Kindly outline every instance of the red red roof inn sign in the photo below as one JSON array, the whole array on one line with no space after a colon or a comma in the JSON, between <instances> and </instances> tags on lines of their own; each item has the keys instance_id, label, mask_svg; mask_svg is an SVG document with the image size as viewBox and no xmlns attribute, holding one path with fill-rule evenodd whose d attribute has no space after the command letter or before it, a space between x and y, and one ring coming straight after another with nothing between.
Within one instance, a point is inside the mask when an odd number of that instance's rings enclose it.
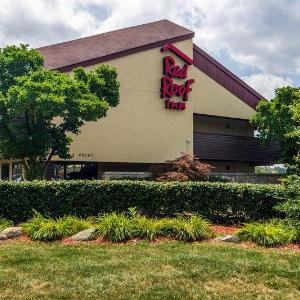
<instances>
[{"instance_id":1,"label":"red red roof inn sign","mask_svg":"<svg viewBox=\"0 0 300 300\"><path fill-rule=\"evenodd\" d=\"M173 45L172 44L168 44L161 48L161 52L167 51L171 51L179 57L186 62L183 66L176 65L175 59L171 56L165 56L163 59L163 76L161 80L161 98L165 99L165 108L167 109L186 110L186 103L189 98L189 92L192 90L190 86L194 83L194 79L187 79L188 67L193 64L193 60ZM180 97L182 101L175 101L170 98L175 96ZM174 79L181 80L185 79L185 81L181 84L174 82Z\"/></svg>"}]
</instances>

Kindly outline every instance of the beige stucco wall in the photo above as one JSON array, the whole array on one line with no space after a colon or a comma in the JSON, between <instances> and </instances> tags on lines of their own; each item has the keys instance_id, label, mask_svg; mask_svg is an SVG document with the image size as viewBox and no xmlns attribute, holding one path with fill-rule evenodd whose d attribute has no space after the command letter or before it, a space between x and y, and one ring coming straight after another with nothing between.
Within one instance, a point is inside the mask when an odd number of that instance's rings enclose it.
<instances>
[{"instance_id":1,"label":"beige stucco wall","mask_svg":"<svg viewBox=\"0 0 300 300\"><path fill-rule=\"evenodd\" d=\"M194 78L196 83L193 88L193 95L194 113L212 115L228 117L232 118L249 119L251 118L255 111L251 107L246 104L233 94L222 86L216 82L204 73L194 67L191 73Z\"/></svg>"},{"instance_id":2,"label":"beige stucco wall","mask_svg":"<svg viewBox=\"0 0 300 300\"><path fill-rule=\"evenodd\" d=\"M165 54L160 52L160 48L148 50L109 61L105 63L117 68L120 85L120 104L115 108L110 108L107 117L96 122L89 123L84 126L80 135L75 137L71 149L75 160L114 162L161 162L178 157L183 152L192 153L193 145L193 110L192 101L187 102L187 109L183 111L165 110L163 101L160 97L160 80L162 76L162 59ZM192 56L192 40L187 40L174 44L187 55ZM93 157L82 158L79 153L91 153ZM92 69L97 66L93 66L86 69ZM180 59L175 59L180 63Z\"/></svg>"}]
</instances>

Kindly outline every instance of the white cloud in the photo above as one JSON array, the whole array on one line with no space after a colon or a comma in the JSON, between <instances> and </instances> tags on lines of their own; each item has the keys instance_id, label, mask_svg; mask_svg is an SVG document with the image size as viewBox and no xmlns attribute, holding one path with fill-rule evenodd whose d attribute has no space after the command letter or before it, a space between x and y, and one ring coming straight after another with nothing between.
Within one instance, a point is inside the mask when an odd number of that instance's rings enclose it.
<instances>
[{"instance_id":1,"label":"white cloud","mask_svg":"<svg viewBox=\"0 0 300 300\"><path fill-rule=\"evenodd\" d=\"M46 1L24 0L1 0L0 17L0 42L1 46L14 43L27 43L34 47L53 43L75 38L84 35L92 34L93 30L97 27L97 20L90 12L81 5L80 1L71 0L65 1L54 0ZM91 2L87 0L86 4Z\"/></svg>"},{"instance_id":2,"label":"white cloud","mask_svg":"<svg viewBox=\"0 0 300 300\"><path fill-rule=\"evenodd\" d=\"M284 78L285 77L276 76L268 74L258 73L260 74L256 74L249 76L245 76L241 78L246 82L246 83L252 87L267 99L272 99L274 96L274 92L275 88L279 88L285 86L291 86L293 85L293 81L292 79L288 77Z\"/></svg>"},{"instance_id":3,"label":"white cloud","mask_svg":"<svg viewBox=\"0 0 300 300\"><path fill-rule=\"evenodd\" d=\"M69 0L1 0L0 15L0 46L18 42L28 43L35 47L63 41L98 33L166 18L176 23L191 29L196 33L195 42L202 48L214 55L224 51L237 66L243 66L249 73L261 73L281 77L285 80L287 76L299 76L300 70L300 10L300 0L275 1L271 0L253 0L249 1L239 0L190 0L186 2L179 0Z\"/></svg>"},{"instance_id":4,"label":"white cloud","mask_svg":"<svg viewBox=\"0 0 300 300\"><path fill-rule=\"evenodd\" d=\"M260 70L264 73L273 74L281 74L283 73L293 75L297 74L300 67L300 53L299 49L300 45L300 14L294 13L300 10L300 1L280 1L264 0L238 1L240 0L228 1L218 1L216 12L214 7L215 1L210 1L201 7L205 17L201 25L196 31L196 41L203 47L211 51L216 52L222 49L226 49L232 59L251 68Z\"/></svg>"}]
</instances>

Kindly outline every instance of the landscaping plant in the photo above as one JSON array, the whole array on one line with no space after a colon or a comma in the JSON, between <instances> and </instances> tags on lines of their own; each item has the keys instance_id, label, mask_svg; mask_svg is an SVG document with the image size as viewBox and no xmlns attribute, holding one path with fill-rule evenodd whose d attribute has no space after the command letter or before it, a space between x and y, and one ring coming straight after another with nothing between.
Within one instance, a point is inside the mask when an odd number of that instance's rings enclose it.
<instances>
[{"instance_id":1,"label":"landscaping plant","mask_svg":"<svg viewBox=\"0 0 300 300\"><path fill-rule=\"evenodd\" d=\"M58 239L62 238L62 234L58 227L56 222L52 219L48 219L44 218L41 214L36 213L31 219L21 225L24 231L30 239L34 240L47 241L54 241Z\"/></svg>"},{"instance_id":2,"label":"landscaping plant","mask_svg":"<svg viewBox=\"0 0 300 300\"><path fill-rule=\"evenodd\" d=\"M36 209L41 213L52 218L57 218L67 215L76 215L84 218L112 212L126 212L129 207L136 207L142 214L153 218L172 217L179 213L190 213L200 215L215 223L241 223L262 220L268 220L283 214L275 210L275 206L288 198L287 190L280 185L196 182L170 182L166 183L143 181L81 181L43 181L14 183L10 182L0 182L0 215L12 221L16 224L27 220L32 217L32 209Z\"/></svg>"},{"instance_id":3,"label":"landscaping plant","mask_svg":"<svg viewBox=\"0 0 300 300\"><path fill-rule=\"evenodd\" d=\"M168 161L165 163L152 165L149 170L153 177L154 181L205 181L209 178L211 171L213 167L206 163L201 162L194 156L190 154L183 154L182 156L172 161Z\"/></svg>"},{"instance_id":4,"label":"landscaping plant","mask_svg":"<svg viewBox=\"0 0 300 300\"><path fill-rule=\"evenodd\" d=\"M141 238L149 240L152 240L159 236L161 232L160 231L160 225L159 221L155 219L147 218L145 216L137 215L138 216L134 216L131 220L131 222L133 229L133 236L137 238Z\"/></svg>"},{"instance_id":5,"label":"landscaping plant","mask_svg":"<svg viewBox=\"0 0 300 300\"><path fill-rule=\"evenodd\" d=\"M299 241L300 243L300 176L292 175L294 176L289 176L283 180L283 184L284 184L288 192L288 197L290 198L286 201L282 203L277 206L277 209L285 214L286 218L286 224L297 231L297 241Z\"/></svg>"},{"instance_id":6,"label":"landscaping plant","mask_svg":"<svg viewBox=\"0 0 300 300\"><path fill-rule=\"evenodd\" d=\"M207 181L212 182L230 182L232 181L230 177L226 176L222 176L213 174L209 174L211 175L209 176Z\"/></svg>"},{"instance_id":7,"label":"landscaping plant","mask_svg":"<svg viewBox=\"0 0 300 300\"><path fill-rule=\"evenodd\" d=\"M250 241L258 244L259 245L269 247L288 244L289 243L295 241L296 237L296 233L295 229L290 228L281 222L271 221L273 222L257 223L251 223L247 224L237 232L237 236L244 241Z\"/></svg>"},{"instance_id":8,"label":"landscaping plant","mask_svg":"<svg viewBox=\"0 0 300 300\"><path fill-rule=\"evenodd\" d=\"M71 216L67 216L59 219L45 218L40 213L35 213L34 217L21 225L24 231L32 240L47 241L53 241L73 235L87 228L96 227L96 235L100 236L109 241L114 242L122 242L134 238L138 238L152 240L159 236L168 237L187 242L202 240L212 236L212 232L207 221L198 216L194 216L187 218L178 217L174 218L151 219L131 211L128 215L121 213L110 213L97 218L89 218L85 220Z\"/></svg>"},{"instance_id":9,"label":"landscaping plant","mask_svg":"<svg viewBox=\"0 0 300 300\"><path fill-rule=\"evenodd\" d=\"M4 218L0 217L0 232L5 229L11 226L13 226L13 223L10 221Z\"/></svg>"},{"instance_id":10,"label":"landscaping plant","mask_svg":"<svg viewBox=\"0 0 300 300\"><path fill-rule=\"evenodd\" d=\"M101 236L110 241L115 242L120 242L128 240L133 237L134 230L133 225L128 217L123 214L111 213L112 214L107 214L99 218L99 224L97 228L97 233Z\"/></svg>"},{"instance_id":11,"label":"landscaping plant","mask_svg":"<svg viewBox=\"0 0 300 300\"><path fill-rule=\"evenodd\" d=\"M77 233L92 226L91 222L72 216L68 216L57 219L45 218L40 213L36 213L33 218L22 224L21 225L24 231L32 240L47 241L53 241L76 234Z\"/></svg>"},{"instance_id":12,"label":"landscaping plant","mask_svg":"<svg viewBox=\"0 0 300 300\"><path fill-rule=\"evenodd\" d=\"M162 219L158 221L160 234L164 236L168 236L176 239L188 242L202 240L208 238L212 236L212 232L209 226L209 223L200 217L196 216L193 216L189 218L181 218L183 217L175 218L170 218Z\"/></svg>"}]
</instances>

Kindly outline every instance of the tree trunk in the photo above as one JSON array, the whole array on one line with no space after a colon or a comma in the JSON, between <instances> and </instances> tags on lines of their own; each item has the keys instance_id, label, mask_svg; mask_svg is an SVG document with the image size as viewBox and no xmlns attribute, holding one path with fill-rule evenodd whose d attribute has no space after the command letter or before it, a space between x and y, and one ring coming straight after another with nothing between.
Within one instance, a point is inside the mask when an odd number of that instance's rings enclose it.
<instances>
[{"instance_id":1,"label":"tree trunk","mask_svg":"<svg viewBox=\"0 0 300 300\"><path fill-rule=\"evenodd\" d=\"M43 162L38 159L38 157L30 157L26 160L25 167L25 179L29 181L37 180L41 180L42 179L43 169Z\"/></svg>"},{"instance_id":2,"label":"tree trunk","mask_svg":"<svg viewBox=\"0 0 300 300\"><path fill-rule=\"evenodd\" d=\"M51 160L54 154L54 150L51 150L51 151L44 165L43 173L42 178L42 180L45 180L46 174Z\"/></svg>"}]
</instances>

